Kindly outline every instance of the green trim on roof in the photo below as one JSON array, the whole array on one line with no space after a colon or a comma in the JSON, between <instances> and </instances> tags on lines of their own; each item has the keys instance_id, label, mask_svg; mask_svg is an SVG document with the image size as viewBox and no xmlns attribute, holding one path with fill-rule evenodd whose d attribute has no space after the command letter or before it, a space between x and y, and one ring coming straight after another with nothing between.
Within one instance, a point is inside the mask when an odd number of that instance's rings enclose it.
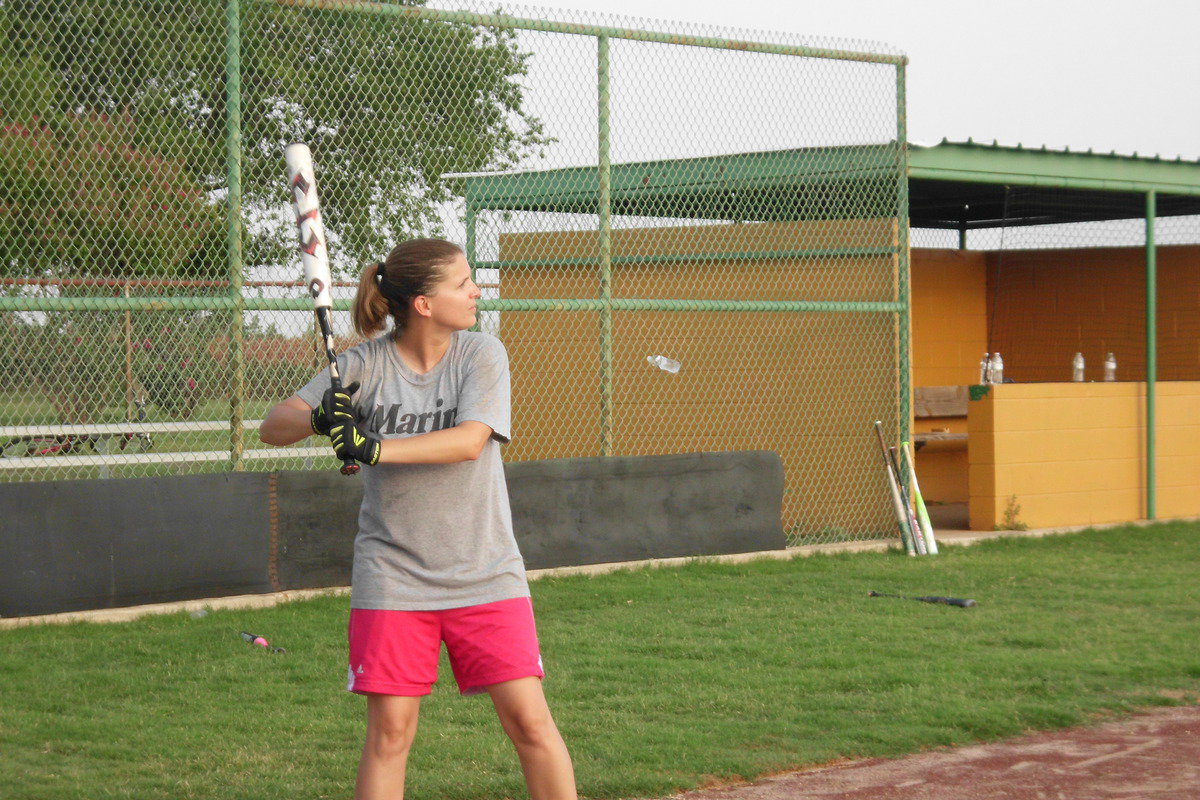
<instances>
[{"instance_id":1,"label":"green trim on roof","mask_svg":"<svg viewBox=\"0 0 1200 800\"><path fill-rule=\"evenodd\" d=\"M1200 196L1200 162L1131 156L1064 151L945 141L933 147L909 145L909 178L966 182L1132 192L1157 191L1172 194Z\"/></svg>"},{"instance_id":2,"label":"green trim on roof","mask_svg":"<svg viewBox=\"0 0 1200 800\"><path fill-rule=\"evenodd\" d=\"M886 144L811 148L614 164L610 170L613 214L688 219L780 221L784 220L853 219L896 216L895 196L879 189L900 170L900 155L894 141ZM953 205L959 192L951 184L986 186L1004 185L1139 194L1152 191L1181 198L1169 213L1195 213L1190 197L1200 198L1200 162L980 144L969 142L908 147L909 180L946 183L932 190ZM598 172L594 166L527 172L457 176L453 178L471 209L558 212L594 214L598 207ZM912 208L913 218L924 211Z\"/></svg>"},{"instance_id":3,"label":"green trim on roof","mask_svg":"<svg viewBox=\"0 0 1200 800\"><path fill-rule=\"evenodd\" d=\"M646 161L611 165L611 189L615 212L692 217L697 209L739 206L737 192L803 188L885 178L896 173L898 157L894 144L772 151L672 160ZM597 168L588 166L544 171L457 177L469 205L477 209L558 211L595 213L599 185Z\"/></svg>"}]
</instances>

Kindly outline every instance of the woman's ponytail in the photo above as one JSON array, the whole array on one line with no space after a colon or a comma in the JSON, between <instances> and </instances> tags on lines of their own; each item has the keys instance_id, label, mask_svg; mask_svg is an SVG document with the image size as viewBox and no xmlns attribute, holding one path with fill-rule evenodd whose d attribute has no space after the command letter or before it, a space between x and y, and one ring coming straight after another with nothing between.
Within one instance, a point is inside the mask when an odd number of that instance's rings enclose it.
<instances>
[{"instance_id":1,"label":"woman's ponytail","mask_svg":"<svg viewBox=\"0 0 1200 800\"><path fill-rule=\"evenodd\" d=\"M351 313L354 329L364 338L370 338L385 328L386 320L390 312L389 302L380 289L379 280L380 271L384 269L384 262L379 262L365 269L360 279Z\"/></svg>"}]
</instances>

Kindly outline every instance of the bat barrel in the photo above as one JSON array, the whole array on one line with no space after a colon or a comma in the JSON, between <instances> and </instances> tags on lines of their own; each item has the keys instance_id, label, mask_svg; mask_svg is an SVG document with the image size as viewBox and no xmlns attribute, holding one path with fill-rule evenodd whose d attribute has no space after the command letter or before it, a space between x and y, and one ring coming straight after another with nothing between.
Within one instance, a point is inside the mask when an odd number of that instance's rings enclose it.
<instances>
[{"instance_id":1,"label":"bat barrel","mask_svg":"<svg viewBox=\"0 0 1200 800\"><path fill-rule=\"evenodd\" d=\"M284 155L287 168L288 181L298 232L300 254L304 269L306 283L313 301L329 365L331 387L335 392L343 389L338 367L330 318L332 303L330 289L332 284L329 262L311 151L305 143L293 142L285 148ZM340 471L344 475L358 474L360 467L354 459L345 458Z\"/></svg>"},{"instance_id":2,"label":"bat barrel","mask_svg":"<svg viewBox=\"0 0 1200 800\"><path fill-rule=\"evenodd\" d=\"M285 151L289 188L298 231L301 257L305 274L305 280L316 307L331 307L332 300L330 292L331 278L326 244L327 238L323 226L311 152L306 144L297 142L288 145Z\"/></svg>"}]
</instances>

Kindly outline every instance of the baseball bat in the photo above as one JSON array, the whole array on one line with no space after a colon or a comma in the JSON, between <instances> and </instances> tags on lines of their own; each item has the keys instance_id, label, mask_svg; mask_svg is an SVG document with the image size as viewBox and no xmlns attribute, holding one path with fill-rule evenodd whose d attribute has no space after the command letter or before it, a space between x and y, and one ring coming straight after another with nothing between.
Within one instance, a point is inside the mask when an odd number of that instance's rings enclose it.
<instances>
[{"instance_id":1,"label":"baseball bat","mask_svg":"<svg viewBox=\"0 0 1200 800\"><path fill-rule=\"evenodd\" d=\"M909 442L903 442L901 446L912 480L912 496L928 554L933 555L938 554L938 549L931 522L920 490L915 467L915 460L909 448Z\"/></svg>"},{"instance_id":2,"label":"baseball bat","mask_svg":"<svg viewBox=\"0 0 1200 800\"><path fill-rule=\"evenodd\" d=\"M938 596L908 596L870 591L867 596L874 597L883 597L912 600L937 604L942 604L960 607L972 607L976 605L976 601L972 599L968 599Z\"/></svg>"},{"instance_id":3,"label":"baseball bat","mask_svg":"<svg viewBox=\"0 0 1200 800\"><path fill-rule=\"evenodd\" d=\"M307 145L295 141L284 149L289 184L299 237L299 248L308 290L313 300L316 317L319 325L329 366L331 387L335 393L343 389L334 346L331 319L331 277L311 152ZM353 458L344 458L340 472L344 475L355 475L360 468Z\"/></svg>"},{"instance_id":4,"label":"baseball bat","mask_svg":"<svg viewBox=\"0 0 1200 800\"><path fill-rule=\"evenodd\" d=\"M888 456L882 430L882 422L877 420L874 424L878 438L893 504L893 508L900 530L901 538L908 556L916 556L916 551L912 538L908 531L907 520L903 507L896 476Z\"/></svg>"},{"instance_id":5,"label":"baseball bat","mask_svg":"<svg viewBox=\"0 0 1200 800\"><path fill-rule=\"evenodd\" d=\"M912 534L917 555L927 555L927 550L922 532L909 493L907 483L903 478L903 471L901 467L895 446L889 446L889 456L899 485L902 502L909 528Z\"/></svg>"}]
</instances>

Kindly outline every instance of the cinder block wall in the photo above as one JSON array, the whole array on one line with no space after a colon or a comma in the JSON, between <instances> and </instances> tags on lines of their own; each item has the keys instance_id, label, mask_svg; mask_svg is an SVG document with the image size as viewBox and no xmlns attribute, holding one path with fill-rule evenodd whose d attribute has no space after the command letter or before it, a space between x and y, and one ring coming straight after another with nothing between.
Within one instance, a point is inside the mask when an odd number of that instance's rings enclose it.
<instances>
[{"instance_id":1,"label":"cinder block wall","mask_svg":"<svg viewBox=\"0 0 1200 800\"><path fill-rule=\"evenodd\" d=\"M978 382L979 360L987 349L987 254L979 251L916 249L911 251L913 386L971 385ZM923 495L928 503L965 503L969 499L967 449L964 442L929 444L916 453L916 465ZM918 418L913 421L913 432L928 432L941 429L954 433L967 433L967 418L961 417Z\"/></svg>"},{"instance_id":2,"label":"cinder block wall","mask_svg":"<svg viewBox=\"0 0 1200 800\"><path fill-rule=\"evenodd\" d=\"M896 394L898 375L886 367L899 332L886 314L621 311L613 313L613 407L610 421L613 453L650 455L709 450L771 449L781 454L787 477L784 506L785 525L802 535L805 526L841 516L846 498L876 497L879 503L855 505L842 529L849 534L873 534L892 528L875 450L869 449L870 423ZM709 300L798 300L881 301L895 296L897 261L893 255L833 255L825 259L749 259L739 254L808 249L842 249L895 244L895 220L867 220L614 229L613 256L640 259L613 264L612 286L615 297ZM499 331L508 348L512 370L514 439L505 452L509 461L599 455L601 444L599 322L596 312L563 311L503 311ZM598 296L596 231L506 233L499 237L501 259L510 263L562 259L576 263L550 266L515 265L501 268L501 293L504 298L588 298ZM646 355L664 354L683 363L679 374L671 375L648 366ZM682 257L668 264L652 260L664 254Z\"/></svg>"},{"instance_id":3,"label":"cinder block wall","mask_svg":"<svg viewBox=\"0 0 1200 800\"><path fill-rule=\"evenodd\" d=\"M992 386L984 397L969 403L970 525L975 531L1004 527L1006 509L1020 507L1015 520L1034 528L1121 522L1145 518L1145 383L1102 383L1012 384ZM1161 518L1200 515L1200 382L1161 383L1158 388L1157 516Z\"/></svg>"},{"instance_id":4,"label":"cinder block wall","mask_svg":"<svg viewBox=\"0 0 1200 800\"><path fill-rule=\"evenodd\" d=\"M1141 247L1011 251L1003 253L916 249L911 254L913 363L913 386L976 384L979 360L988 347L989 316L994 308L993 344L1005 358L1006 375L1021 383L1069 381L1072 356L1082 350L1088 365L1088 380L1101 380L1104 355L1111 351L1117 355L1119 381L1145 380L1144 308L1145 254ZM1159 246L1158 251L1159 381L1200 381L1200 246ZM936 443L916 454L923 492L931 502L966 502L970 496L966 448ZM925 432L940 428L958 433L968 431L964 418L915 419L914 431ZM1172 394L1160 384L1162 403Z\"/></svg>"},{"instance_id":5,"label":"cinder block wall","mask_svg":"<svg viewBox=\"0 0 1200 800\"><path fill-rule=\"evenodd\" d=\"M1040 250L988 253L988 304L996 303L992 343L1004 356L1007 374L1019 382L1071 381L1072 358L1077 351L1085 356L1088 380L1102 380L1103 360L1108 352L1116 354L1118 380L1145 381L1145 252L1141 247L1062 250ZM1158 380L1163 381L1200 381L1200 245L1158 247Z\"/></svg>"},{"instance_id":6,"label":"cinder block wall","mask_svg":"<svg viewBox=\"0 0 1200 800\"><path fill-rule=\"evenodd\" d=\"M978 382L980 358L988 348L987 337L988 312L987 297L987 254L980 251L913 249L910 258L912 297L912 368L913 386L970 385Z\"/></svg>"}]
</instances>

